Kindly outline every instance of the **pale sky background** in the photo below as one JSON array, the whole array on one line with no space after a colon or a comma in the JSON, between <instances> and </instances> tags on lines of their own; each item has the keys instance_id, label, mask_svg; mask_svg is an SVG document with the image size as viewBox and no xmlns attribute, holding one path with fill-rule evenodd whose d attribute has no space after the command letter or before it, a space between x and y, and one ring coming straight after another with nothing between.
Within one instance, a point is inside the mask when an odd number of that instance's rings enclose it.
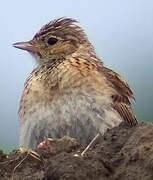
<instances>
[{"instance_id":1,"label":"pale sky background","mask_svg":"<svg viewBox=\"0 0 153 180\"><path fill-rule=\"evenodd\" d=\"M34 35L41 27L43 25L55 18L66 17L72 17L77 19L88 35L90 40L94 45L98 55L106 65L119 73L127 80L135 95L136 99L135 110L138 120L143 121L148 121L153 122L153 0L79 0L75 1L69 0L62 1L56 0L57 1L46 0L42 1L30 0L23 1L19 0L6 0L1 2L0 11L0 77L0 148L7 149L12 149L18 145L19 127L18 114L17 114L19 103L25 80L33 69L35 64L32 58L28 53L12 47L12 44L19 41L25 41L31 39Z\"/></svg>"}]
</instances>

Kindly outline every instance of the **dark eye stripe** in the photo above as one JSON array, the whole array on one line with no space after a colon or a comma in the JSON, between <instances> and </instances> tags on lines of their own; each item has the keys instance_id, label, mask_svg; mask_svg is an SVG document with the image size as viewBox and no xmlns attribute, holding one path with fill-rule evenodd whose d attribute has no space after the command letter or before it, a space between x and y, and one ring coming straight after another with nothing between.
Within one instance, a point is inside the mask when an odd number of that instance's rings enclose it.
<instances>
[{"instance_id":1,"label":"dark eye stripe","mask_svg":"<svg viewBox=\"0 0 153 180\"><path fill-rule=\"evenodd\" d=\"M50 45L52 45L56 44L56 43L58 40L56 38L52 37L48 39L47 43Z\"/></svg>"}]
</instances>

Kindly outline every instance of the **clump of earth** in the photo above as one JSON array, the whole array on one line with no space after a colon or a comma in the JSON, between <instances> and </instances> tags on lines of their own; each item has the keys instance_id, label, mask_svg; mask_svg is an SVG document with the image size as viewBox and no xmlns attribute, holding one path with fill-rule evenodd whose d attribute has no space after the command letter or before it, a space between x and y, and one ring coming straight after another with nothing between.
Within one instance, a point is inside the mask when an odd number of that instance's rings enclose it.
<instances>
[{"instance_id":1,"label":"clump of earth","mask_svg":"<svg viewBox=\"0 0 153 180\"><path fill-rule=\"evenodd\" d=\"M69 180L153 180L153 125L149 124L141 123L135 127L130 127L123 122L119 127L116 127L107 131L104 136L99 137L92 145L89 149L82 154L82 153L86 148L79 144L75 139L68 137L64 137L60 139L53 139L49 142L51 147L47 149L37 149L33 151L21 149L12 151L9 155L5 155L1 150L0 153L0 180Z\"/></svg>"}]
</instances>

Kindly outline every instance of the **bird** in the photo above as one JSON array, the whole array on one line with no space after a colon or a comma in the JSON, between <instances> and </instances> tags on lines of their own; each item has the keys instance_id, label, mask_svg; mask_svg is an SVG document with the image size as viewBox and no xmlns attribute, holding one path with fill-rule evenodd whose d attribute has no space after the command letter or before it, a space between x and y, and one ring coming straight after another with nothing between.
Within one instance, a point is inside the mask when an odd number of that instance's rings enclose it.
<instances>
[{"instance_id":1,"label":"bird","mask_svg":"<svg viewBox=\"0 0 153 180\"><path fill-rule=\"evenodd\" d=\"M103 62L98 57L94 48L83 29L78 25L78 21L72 18L62 17L51 21L42 27L34 36L31 40L24 42L18 42L12 45L16 48L28 51L34 58L37 65L25 82L23 93L20 102L19 112L20 126L19 145L25 148L34 149L46 138L60 138L64 136L68 136L74 138L83 145L87 145L95 137L97 133L104 134L107 130L117 126L122 122L127 123L130 127L136 126L138 122L132 108L131 104L134 99L134 96L127 82L117 73L105 66Z\"/></svg>"}]
</instances>

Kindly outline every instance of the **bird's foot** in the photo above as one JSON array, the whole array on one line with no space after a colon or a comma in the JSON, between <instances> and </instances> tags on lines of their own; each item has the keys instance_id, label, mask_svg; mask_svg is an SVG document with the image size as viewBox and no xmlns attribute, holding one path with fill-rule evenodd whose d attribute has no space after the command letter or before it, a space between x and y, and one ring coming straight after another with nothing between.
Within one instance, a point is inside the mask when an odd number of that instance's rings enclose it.
<instances>
[{"instance_id":1,"label":"bird's foot","mask_svg":"<svg viewBox=\"0 0 153 180\"><path fill-rule=\"evenodd\" d=\"M30 156L40 161L41 161L41 159L38 153L30 149L26 149L22 147L20 147L19 150L20 153L26 153L27 158L29 156Z\"/></svg>"},{"instance_id":2,"label":"bird's foot","mask_svg":"<svg viewBox=\"0 0 153 180\"><path fill-rule=\"evenodd\" d=\"M50 145L52 141L56 141L51 138L46 138L45 140L40 143L37 147L37 148L42 150L49 151L50 149Z\"/></svg>"}]
</instances>

